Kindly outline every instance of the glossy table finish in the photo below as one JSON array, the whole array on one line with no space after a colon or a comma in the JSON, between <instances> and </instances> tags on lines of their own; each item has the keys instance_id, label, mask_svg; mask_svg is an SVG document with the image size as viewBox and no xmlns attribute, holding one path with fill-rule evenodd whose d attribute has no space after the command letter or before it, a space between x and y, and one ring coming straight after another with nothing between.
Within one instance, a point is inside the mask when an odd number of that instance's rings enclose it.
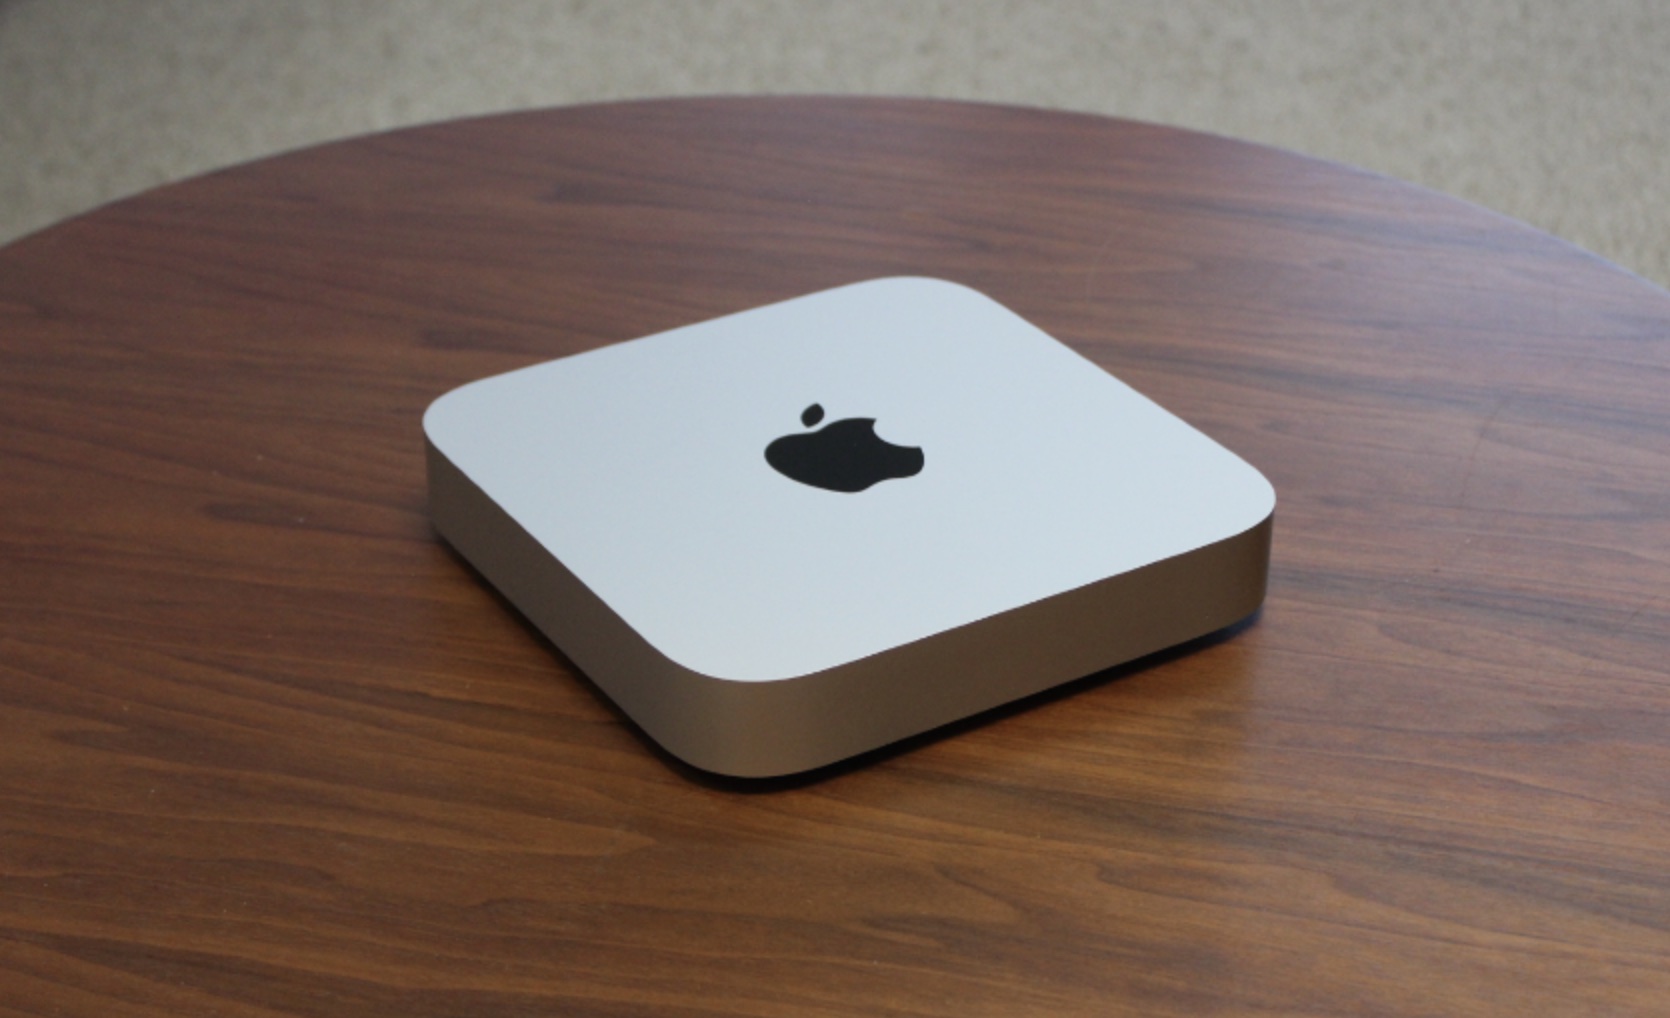
<instances>
[{"instance_id":1,"label":"glossy table finish","mask_svg":"<svg viewBox=\"0 0 1670 1018\"><path fill-rule=\"evenodd\" d=\"M118 203L0 250L0 1015L1482 1015L1663 1013L1670 978L1670 295L1522 224L1368 173L1190 132L1062 113L931 102L846 99L739 99L639 103L516 114L367 137L238 167ZM664 758L436 538L426 518L420 412L462 381L843 283L900 273L948 277L990 294L1212 435L1264 471L1279 491L1269 600L1252 623L904 746L795 781L755 784L713 780Z\"/></svg>"}]
</instances>

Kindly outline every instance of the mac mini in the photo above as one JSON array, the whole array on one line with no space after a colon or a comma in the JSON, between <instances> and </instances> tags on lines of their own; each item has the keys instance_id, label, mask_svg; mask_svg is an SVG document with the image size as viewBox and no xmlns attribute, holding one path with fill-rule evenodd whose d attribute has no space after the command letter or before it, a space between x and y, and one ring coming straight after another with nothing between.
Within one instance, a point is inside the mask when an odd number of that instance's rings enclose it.
<instances>
[{"instance_id":1,"label":"mac mini","mask_svg":"<svg viewBox=\"0 0 1670 1018\"><path fill-rule=\"evenodd\" d=\"M1255 612L1265 592L1275 494L1264 476L1234 454L992 299L956 283L924 278L884 278L829 290L474 381L438 398L424 414L432 518L438 531L664 749L693 766L731 776L772 777L823 766L1219 629Z\"/></svg>"}]
</instances>

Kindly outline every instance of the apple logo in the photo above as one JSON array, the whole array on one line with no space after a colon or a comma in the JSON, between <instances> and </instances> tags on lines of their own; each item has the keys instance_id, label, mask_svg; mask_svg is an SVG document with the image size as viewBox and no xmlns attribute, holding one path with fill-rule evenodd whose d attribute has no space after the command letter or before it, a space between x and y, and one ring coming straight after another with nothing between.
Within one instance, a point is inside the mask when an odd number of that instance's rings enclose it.
<instances>
[{"instance_id":1,"label":"apple logo","mask_svg":"<svg viewBox=\"0 0 1670 1018\"><path fill-rule=\"evenodd\" d=\"M912 477L923 469L925 457L921 448L896 446L874 434L875 419L850 418L834 422L816 431L788 435L775 439L764 450L765 459L778 472L795 481L832 491L857 493L885 480ZM824 409L815 402L801 414L801 423L810 429L823 419Z\"/></svg>"}]
</instances>

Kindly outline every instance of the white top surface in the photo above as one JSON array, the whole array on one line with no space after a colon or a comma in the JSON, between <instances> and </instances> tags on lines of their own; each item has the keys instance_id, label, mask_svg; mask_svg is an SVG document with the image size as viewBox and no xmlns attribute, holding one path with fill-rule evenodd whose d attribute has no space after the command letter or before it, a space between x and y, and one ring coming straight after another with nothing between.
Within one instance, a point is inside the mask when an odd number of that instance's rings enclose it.
<instances>
[{"instance_id":1,"label":"white top surface","mask_svg":"<svg viewBox=\"0 0 1670 1018\"><path fill-rule=\"evenodd\" d=\"M440 450L658 651L696 673L746 682L789 678L836 666L1234 536L1273 512L1274 490L1256 469L983 294L947 281L895 277L842 287L472 382L436 400L424 417L425 432ZM845 418L875 418L880 437L925 451L923 471L851 494L817 489L782 476L765 461L764 448L778 436L808 431L799 415L814 402L827 411L820 427Z\"/></svg>"}]
</instances>

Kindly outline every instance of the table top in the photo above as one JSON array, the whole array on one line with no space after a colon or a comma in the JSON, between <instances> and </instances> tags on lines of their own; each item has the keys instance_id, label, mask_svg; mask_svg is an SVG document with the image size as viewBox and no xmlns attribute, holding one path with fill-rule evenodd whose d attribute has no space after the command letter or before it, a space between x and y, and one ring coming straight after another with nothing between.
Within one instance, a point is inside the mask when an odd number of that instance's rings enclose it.
<instances>
[{"instance_id":1,"label":"table top","mask_svg":"<svg viewBox=\"0 0 1670 1018\"><path fill-rule=\"evenodd\" d=\"M759 98L643 102L513 114L370 136L245 165L126 200L0 248L0 1015L745 1015L1662 1014L1670 983L1670 295L1526 225L1369 173L1202 134L1075 114L929 101ZM868 277L947 277L988 293L1213 436L1265 472L1279 494L1268 601L1247 625L795 781L744 783L702 776L660 754L436 537L427 520L420 413L441 392L489 374Z\"/></svg>"}]
</instances>

